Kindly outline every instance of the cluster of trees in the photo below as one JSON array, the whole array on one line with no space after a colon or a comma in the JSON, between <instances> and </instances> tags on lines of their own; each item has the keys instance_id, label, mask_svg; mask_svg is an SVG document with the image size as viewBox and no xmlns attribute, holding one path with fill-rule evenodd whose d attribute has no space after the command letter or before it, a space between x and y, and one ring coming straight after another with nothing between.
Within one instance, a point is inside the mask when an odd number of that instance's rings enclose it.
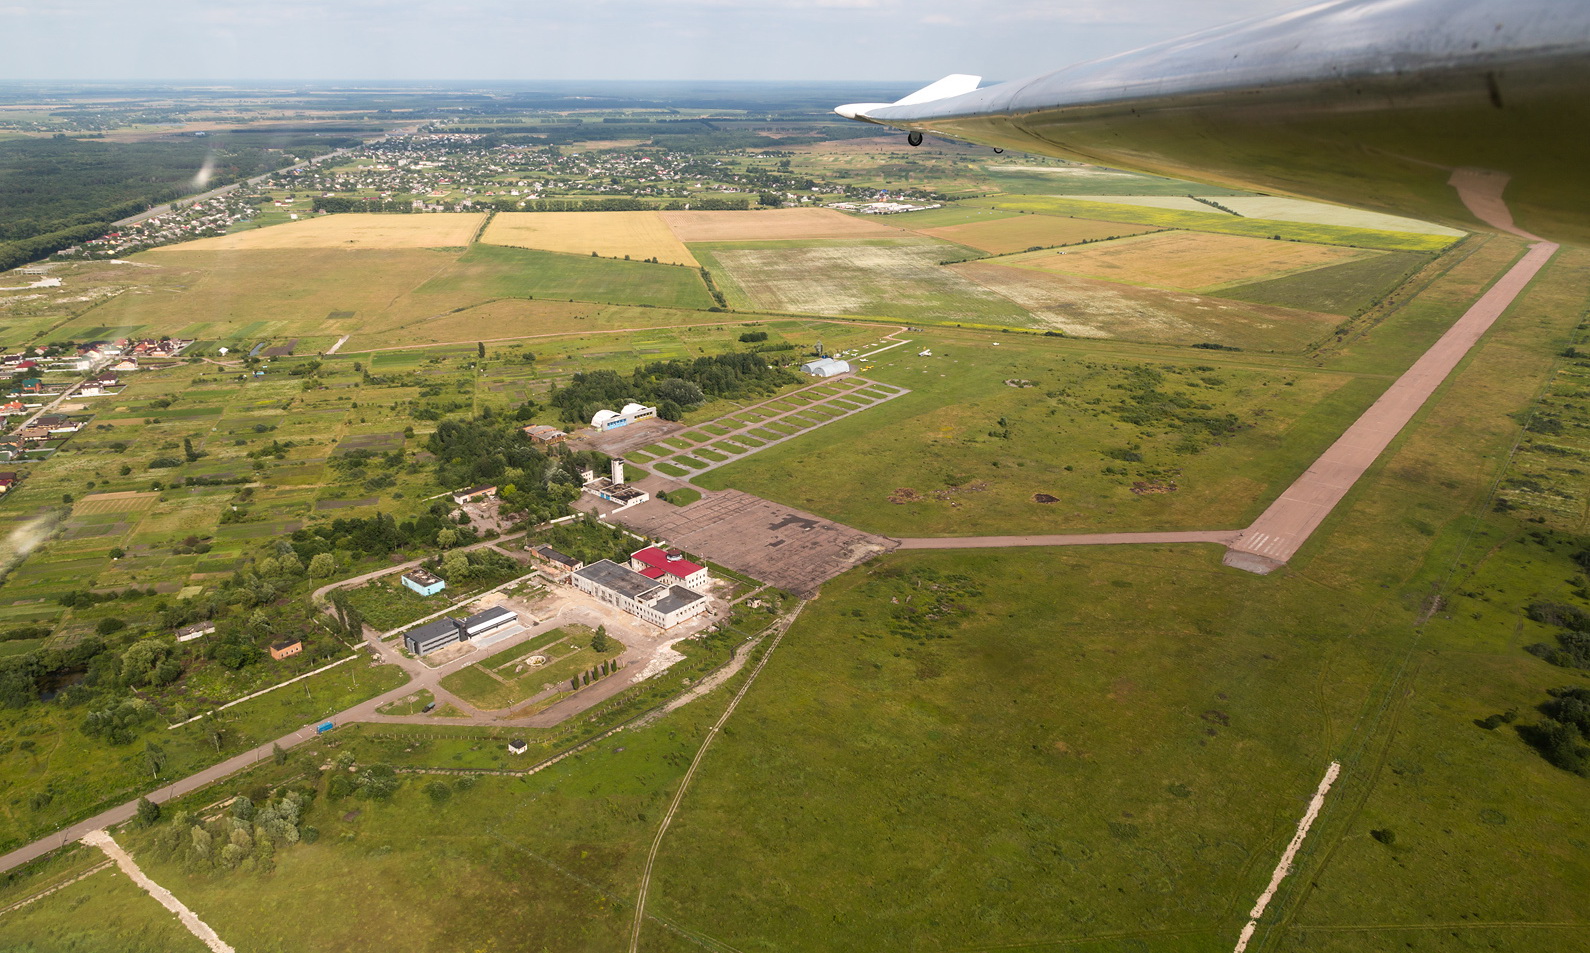
<instances>
[{"instance_id":1,"label":"cluster of trees","mask_svg":"<svg viewBox=\"0 0 1590 953\"><path fill-rule=\"evenodd\" d=\"M1563 770L1590 778L1590 691L1589 687L1565 687L1548 690L1549 700L1536 707L1545 719L1538 724L1518 725L1518 735L1550 763ZM1474 721L1477 726L1487 730L1493 730L1516 721L1520 714L1516 708Z\"/></svg>"},{"instance_id":2,"label":"cluster of trees","mask_svg":"<svg viewBox=\"0 0 1590 953\"><path fill-rule=\"evenodd\" d=\"M344 517L296 530L284 543L301 566L307 560L307 573L313 578L327 578L334 572L338 563L335 553L342 552L353 558L384 557L395 551L420 546L435 546L440 532L450 531L456 545L476 540L473 528L453 521L450 517L451 508L445 501L436 501L425 513L399 523L390 513L380 513L367 517Z\"/></svg>"},{"instance_id":3,"label":"cluster of trees","mask_svg":"<svg viewBox=\"0 0 1590 953\"><path fill-rule=\"evenodd\" d=\"M526 540L527 546L544 544L588 564L607 559L626 565L630 553L637 548L632 539L617 528L587 516L540 530L533 541Z\"/></svg>"},{"instance_id":4,"label":"cluster of trees","mask_svg":"<svg viewBox=\"0 0 1590 953\"><path fill-rule=\"evenodd\" d=\"M374 197L366 198L343 196L318 196L313 199L312 208L313 212L340 213L358 212L411 213L415 212L411 199L382 200Z\"/></svg>"},{"instance_id":5,"label":"cluster of trees","mask_svg":"<svg viewBox=\"0 0 1590 953\"><path fill-rule=\"evenodd\" d=\"M576 691L582 687L618 671L621 666L620 662L616 659L605 661L577 676L570 677L570 689Z\"/></svg>"},{"instance_id":6,"label":"cluster of trees","mask_svg":"<svg viewBox=\"0 0 1590 953\"><path fill-rule=\"evenodd\" d=\"M1536 602L1527 608L1526 613L1532 621L1557 627L1556 644L1538 643L1526 646L1526 650L1552 664L1561 667L1583 669L1590 668L1590 613L1576 606L1547 602Z\"/></svg>"},{"instance_id":7,"label":"cluster of trees","mask_svg":"<svg viewBox=\"0 0 1590 953\"><path fill-rule=\"evenodd\" d=\"M514 578L525 571L513 558L488 547L484 547L465 552L454 550L437 559L427 561L427 567L453 586L460 587L469 582L479 580L502 580Z\"/></svg>"},{"instance_id":8,"label":"cluster of trees","mask_svg":"<svg viewBox=\"0 0 1590 953\"><path fill-rule=\"evenodd\" d=\"M318 830L304 824L304 816L312 800L312 794L295 790L257 806L250 798L240 796L233 801L228 812L207 821L188 812L180 812L170 823L158 829L152 839L151 849L159 860L180 863L188 873L241 870L264 873L274 869L276 851L299 842L312 843L318 838ZM146 825L157 824L160 813L157 805L152 812L140 805L140 818Z\"/></svg>"},{"instance_id":9,"label":"cluster of trees","mask_svg":"<svg viewBox=\"0 0 1590 953\"><path fill-rule=\"evenodd\" d=\"M627 378L610 369L576 373L569 384L551 395L551 403L562 411L562 419L573 424L588 421L600 408L617 408L630 400L657 405L659 417L678 421L686 411L710 399L736 399L770 395L783 386L799 381L793 372L771 364L758 353L732 353L698 358L689 362L676 360L651 363L635 369Z\"/></svg>"},{"instance_id":10,"label":"cluster of trees","mask_svg":"<svg viewBox=\"0 0 1590 953\"><path fill-rule=\"evenodd\" d=\"M20 240L0 244L0 271L8 270L45 258L54 253L104 235L110 228L109 222L97 222L62 229Z\"/></svg>"},{"instance_id":11,"label":"cluster of trees","mask_svg":"<svg viewBox=\"0 0 1590 953\"><path fill-rule=\"evenodd\" d=\"M494 484L508 512L523 513L525 520L535 524L567 513L567 504L577 498L582 481L577 473L585 466L599 471L607 465L607 456L589 451L575 452L560 446L542 450L521 431L522 421L485 413L472 420L444 420L428 439L427 447L437 458L437 480L444 486L461 487Z\"/></svg>"}]
</instances>

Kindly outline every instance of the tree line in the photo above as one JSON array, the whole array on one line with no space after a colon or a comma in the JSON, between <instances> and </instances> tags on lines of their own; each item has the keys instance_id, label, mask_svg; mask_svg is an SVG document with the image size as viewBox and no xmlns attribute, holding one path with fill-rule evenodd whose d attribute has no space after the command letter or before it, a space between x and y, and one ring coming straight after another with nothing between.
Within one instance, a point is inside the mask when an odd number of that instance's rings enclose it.
<instances>
[{"instance_id":1,"label":"tree line","mask_svg":"<svg viewBox=\"0 0 1590 953\"><path fill-rule=\"evenodd\" d=\"M600 409L616 409L631 401L656 405L661 418L676 421L688 410L714 398L736 399L773 394L781 387L799 380L790 370L773 365L759 354L741 352L696 358L692 361L675 360L655 362L636 368L627 378L610 369L576 373L569 384L553 392L549 401L563 412L561 419L569 423L586 422Z\"/></svg>"}]
</instances>

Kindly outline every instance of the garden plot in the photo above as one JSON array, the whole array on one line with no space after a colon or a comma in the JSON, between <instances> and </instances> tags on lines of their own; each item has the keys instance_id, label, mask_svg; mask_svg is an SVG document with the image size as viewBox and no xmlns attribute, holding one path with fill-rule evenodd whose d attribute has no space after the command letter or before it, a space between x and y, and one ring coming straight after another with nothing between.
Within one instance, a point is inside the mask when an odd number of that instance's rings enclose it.
<instances>
[{"instance_id":1,"label":"garden plot","mask_svg":"<svg viewBox=\"0 0 1590 953\"><path fill-rule=\"evenodd\" d=\"M925 241L862 243L802 243L781 247L768 244L751 247L717 246L709 250L698 248L697 255L720 275L720 283L736 306L750 309L842 315L881 315L928 320L981 322L1022 325L1028 322L1027 314L1008 299L939 265L951 246Z\"/></svg>"}]
</instances>

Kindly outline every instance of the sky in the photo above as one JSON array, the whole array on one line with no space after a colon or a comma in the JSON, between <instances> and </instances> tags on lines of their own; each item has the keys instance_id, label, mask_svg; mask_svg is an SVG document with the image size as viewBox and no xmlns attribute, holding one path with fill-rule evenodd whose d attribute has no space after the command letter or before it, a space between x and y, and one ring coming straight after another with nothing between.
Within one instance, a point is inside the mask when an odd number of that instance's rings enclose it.
<instances>
[{"instance_id":1,"label":"sky","mask_svg":"<svg viewBox=\"0 0 1590 953\"><path fill-rule=\"evenodd\" d=\"M997 79L1017 79L1232 21L1298 7L1298 0L651 0L195 0L0 0L0 80L32 80L570 80L857 81L928 81L956 71Z\"/></svg>"}]
</instances>

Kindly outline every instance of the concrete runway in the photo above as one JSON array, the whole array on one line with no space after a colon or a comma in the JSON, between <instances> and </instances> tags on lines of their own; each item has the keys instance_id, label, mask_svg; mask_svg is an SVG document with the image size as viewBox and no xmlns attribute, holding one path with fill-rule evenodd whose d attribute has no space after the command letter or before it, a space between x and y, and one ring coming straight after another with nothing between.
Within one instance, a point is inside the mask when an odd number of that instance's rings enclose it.
<instances>
[{"instance_id":1,"label":"concrete runway","mask_svg":"<svg viewBox=\"0 0 1590 953\"><path fill-rule=\"evenodd\" d=\"M1558 249L1556 244L1542 243L1532 246L1464 315L1262 514L1230 544L1225 564L1265 574L1287 562L1399 433Z\"/></svg>"}]
</instances>

